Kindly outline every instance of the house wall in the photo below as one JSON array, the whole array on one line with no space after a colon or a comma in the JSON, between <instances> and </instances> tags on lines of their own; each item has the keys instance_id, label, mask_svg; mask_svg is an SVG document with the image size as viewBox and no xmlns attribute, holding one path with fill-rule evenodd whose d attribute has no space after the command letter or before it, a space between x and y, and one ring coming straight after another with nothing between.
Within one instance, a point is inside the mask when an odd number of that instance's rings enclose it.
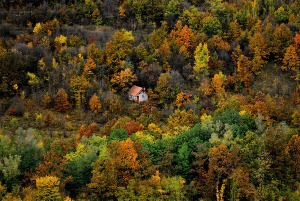
<instances>
[{"instance_id":1,"label":"house wall","mask_svg":"<svg viewBox=\"0 0 300 201\"><path fill-rule=\"evenodd\" d=\"M137 101L137 97L135 96L129 95L128 99L129 97L129 100L133 101Z\"/></svg>"},{"instance_id":2,"label":"house wall","mask_svg":"<svg viewBox=\"0 0 300 201\"><path fill-rule=\"evenodd\" d=\"M142 91L141 92L136 96L129 95L129 97L128 95L129 100L133 101L137 101L137 97L138 95L139 99L139 102L148 101L148 96L146 92Z\"/></svg>"},{"instance_id":3,"label":"house wall","mask_svg":"<svg viewBox=\"0 0 300 201\"><path fill-rule=\"evenodd\" d=\"M140 102L144 101L148 101L148 95L143 91L142 91L136 96L139 96L139 100Z\"/></svg>"},{"instance_id":4,"label":"house wall","mask_svg":"<svg viewBox=\"0 0 300 201\"><path fill-rule=\"evenodd\" d=\"M131 95L129 95L128 99L129 97L129 100L134 100L135 97Z\"/></svg>"}]
</instances>

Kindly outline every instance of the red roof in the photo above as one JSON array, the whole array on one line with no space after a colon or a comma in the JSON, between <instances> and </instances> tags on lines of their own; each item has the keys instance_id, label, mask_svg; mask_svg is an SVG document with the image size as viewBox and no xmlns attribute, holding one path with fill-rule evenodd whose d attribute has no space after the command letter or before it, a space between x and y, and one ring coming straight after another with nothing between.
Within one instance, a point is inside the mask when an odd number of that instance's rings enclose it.
<instances>
[{"instance_id":1,"label":"red roof","mask_svg":"<svg viewBox=\"0 0 300 201\"><path fill-rule=\"evenodd\" d=\"M139 87L135 85L129 90L128 94L132 95L133 96L137 96L139 92L140 92L144 89L140 87Z\"/></svg>"}]
</instances>

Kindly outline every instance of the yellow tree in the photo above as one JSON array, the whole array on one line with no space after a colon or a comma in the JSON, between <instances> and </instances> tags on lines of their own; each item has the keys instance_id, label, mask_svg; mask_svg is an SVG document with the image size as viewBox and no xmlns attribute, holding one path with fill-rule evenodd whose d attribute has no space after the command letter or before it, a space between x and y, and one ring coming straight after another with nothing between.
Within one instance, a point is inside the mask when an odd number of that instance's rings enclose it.
<instances>
[{"instance_id":1,"label":"yellow tree","mask_svg":"<svg viewBox=\"0 0 300 201\"><path fill-rule=\"evenodd\" d=\"M254 55L252 62L252 70L256 75L260 74L261 70L264 66L266 63L266 61L262 59L264 58L258 53Z\"/></svg>"},{"instance_id":2,"label":"yellow tree","mask_svg":"<svg viewBox=\"0 0 300 201\"><path fill-rule=\"evenodd\" d=\"M204 42L203 46L201 42L196 49L195 54L195 62L194 67L193 67L197 74L198 73L203 73L207 75L209 74L208 69L209 69L208 62L210 57L209 55L209 51L207 47L207 44L205 43Z\"/></svg>"},{"instance_id":3,"label":"yellow tree","mask_svg":"<svg viewBox=\"0 0 300 201\"><path fill-rule=\"evenodd\" d=\"M149 44L149 48L151 53L153 52L161 46L164 40L167 36L167 28L168 28L166 23L162 23L162 25L160 29L154 30L154 33L149 35L148 38Z\"/></svg>"},{"instance_id":4,"label":"yellow tree","mask_svg":"<svg viewBox=\"0 0 300 201\"><path fill-rule=\"evenodd\" d=\"M100 52L98 48L97 49L94 43L91 43L88 48L87 52L88 58L90 58L94 60L97 64L99 64L100 54Z\"/></svg>"},{"instance_id":5,"label":"yellow tree","mask_svg":"<svg viewBox=\"0 0 300 201\"><path fill-rule=\"evenodd\" d=\"M239 43L232 53L231 57L233 62L237 65L237 63L240 57L243 53L243 51L241 49Z\"/></svg>"},{"instance_id":6,"label":"yellow tree","mask_svg":"<svg viewBox=\"0 0 300 201\"><path fill-rule=\"evenodd\" d=\"M72 89L73 94L74 92L73 98L75 99L76 103L76 107L77 109L81 109L82 106L85 102L86 97L85 94L86 91L91 85L87 78L84 75L80 76L74 75L70 80L71 85Z\"/></svg>"},{"instance_id":7,"label":"yellow tree","mask_svg":"<svg viewBox=\"0 0 300 201\"><path fill-rule=\"evenodd\" d=\"M112 80L111 78L111 82L114 88L118 91L120 91L124 93L128 91L131 86L132 86L133 82L137 81L137 76L134 74L132 72L130 68L125 68L127 69L120 71L122 72L116 73L114 74Z\"/></svg>"},{"instance_id":8,"label":"yellow tree","mask_svg":"<svg viewBox=\"0 0 300 201\"><path fill-rule=\"evenodd\" d=\"M177 43L176 38L178 38L179 34L183 27L182 28L182 24L181 20L178 20L176 23L174 28L169 35L169 37L173 39L174 39Z\"/></svg>"},{"instance_id":9,"label":"yellow tree","mask_svg":"<svg viewBox=\"0 0 300 201\"><path fill-rule=\"evenodd\" d=\"M98 8L94 10L92 14L93 20L95 24L99 26L100 25L102 24L102 17L100 16L100 12Z\"/></svg>"},{"instance_id":10,"label":"yellow tree","mask_svg":"<svg viewBox=\"0 0 300 201\"><path fill-rule=\"evenodd\" d=\"M268 46L267 41L267 40L260 32L256 32L253 37L250 38L249 45L251 51L255 53L253 54L258 54L264 59L266 59L269 54Z\"/></svg>"},{"instance_id":11,"label":"yellow tree","mask_svg":"<svg viewBox=\"0 0 300 201\"><path fill-rule=\"evenodd\" d=\"M45 24L37 23L33 30L33 33L37 35L40 34L44 34L42 33L46 34L47 30L47 28Z\"/></svg>"},{"instance_id":12,"label":"yellow tree","mask_svg":"<svg viewBox=\"0 0 300 201\"><path fill-rule=\"evenodd\" d=\"M259 74L261 70L265 64L268 56L269 54L269 50L268 43L267 39L263 37L263 36L260 32L256 32L253 37L250 38L249 44L250 50L254 53L254 57L252 63L252 71L256 73L254 74Z\"/></svg>"},{"instance_id":13,"label":"yellow tree","mask_svg":"<svg viewBox=\"0 0 300 201\"><path fill-rule=\"evenodd\" d=\"M125 15L126 10L123 8L124 4L123 6L124 2L119 8L119 16L123 19L127 18L126 17L126 13Z\"/></svg>"},{"instance_id":14,"label":"yellow tree","mask_svg":"<svg viewBox=\"0 0 300 201\"><path fill-rule=\"evenodd\" d=\"M187 111L185 110L181 110L177 109L172 115L170 115L167 123L167 127L169 131L174 132L176 128L176 127L183 126L193 127L194 125L200 121L200 118L191 110Z\"/></svg>"},{"instance_id":15,"label":"yellow tree","mask_svg":"<svg viewBox=\"0 0 300 201\"><path fill-rule=\"evenodd\" d=\"M39 200L61 200L61 196L59 190L60 183L60 179L58 177L52 176L48 176L44 177L40 177L36 179L37 196Z\"/></svg>"},{"instance_id":16,"label":"yellow tree","mask_svg":"<svg viewBox=\"0 0 300 201\"><path fill-rule=\"evenodd\" d=\"M61 50L66 49L67 45L67 37L66 37L62 35L59 35L61 36L55 38L55 45L58 51L63 51Z\"/></svg>"},{"instance_id":17,"label":"yellow tree","mask_svg":"<svg viewBox=\"0 0 300 201\"><path fill-rule=\"evenodd\" d=\"M274 55L276 60L280 62L281 62L283 58L287 48L294 43L293 33L290 30L285 24L281 24L280 27L278 24L276 27L271 37L272 37L270 52Z\"/></svg>"},{"instance_id":18,"label":"yellow tree","mask_svg":"<svg viewBox=\"0 0 300 201\"><path fill-rule=\"evenodd\" d=\"M212 77L212 81L211 83L213 90L214 88L215 94L218 94L224 91L223 81L222 80L219 75L220 74L216 74L215 74L213 79Z\"/></svg>"},{"instance_id":19,"label":"yellow tree","mask_svg":"<svg viewBox=\"0 0 300 201\"><path fill-rule=\"evenodd\" d=\"M115 73L119 71L121 67L121 61L123 61L127 55L131 53L131 46L130 41L134 41L134 38L131 31L127 31L123 30L121 31L116 31L112 37L113 37L113 41L107 42L106 45L106 50L102 53L105 55L106 59L105 58L105 63L111 73Z\"/></svg>"},{"instance_id":20,"label":"yellow tree","mask_svg":"<svg viewBox=\"0 0 300 201\"><path fill-rule=\"evenodd\" d=\"M282 64L281 68L284 71L290 70L295 71L299 68L300 59L296 51L296 49L294 45L292 45L288 47L286 52L284 56L283 62L283 66Z\"/></svg>"},{"instance_id":21,"label":"yellow tree","mask_svg":"<svg viewBox=\"0 0 300 201\"><path fill-rule=\"evenodd\" d=\"M241 25L236 21L234 22L230 22L229 27L229 29L227 33L228 39L229 42L233 42L238 38L239 38L243 31L242 32Z\"/></svg>"}]
</instances>

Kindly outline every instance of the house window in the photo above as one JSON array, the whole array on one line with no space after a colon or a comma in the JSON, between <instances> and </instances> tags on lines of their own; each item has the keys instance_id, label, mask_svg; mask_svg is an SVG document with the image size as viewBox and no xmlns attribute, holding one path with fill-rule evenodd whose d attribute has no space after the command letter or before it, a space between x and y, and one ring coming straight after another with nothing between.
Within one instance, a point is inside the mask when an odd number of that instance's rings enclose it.
<instances>
[{"instance_id":1,"label":"house window","mask_svg":"<svg viewBox=\"0 0 300 201\"><path fill-rule=\"evenodd\" d=\"M144 98L144 95L142 95L142 98Z\"/></svg>"}]
</instances>

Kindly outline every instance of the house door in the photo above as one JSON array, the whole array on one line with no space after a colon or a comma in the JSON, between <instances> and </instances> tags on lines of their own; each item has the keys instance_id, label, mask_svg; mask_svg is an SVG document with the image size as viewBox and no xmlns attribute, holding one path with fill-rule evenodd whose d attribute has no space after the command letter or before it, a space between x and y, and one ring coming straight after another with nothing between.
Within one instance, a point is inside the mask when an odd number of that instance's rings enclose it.
<instances>
[{"instance_id":1,"label":"house door","mask_svg":"<svg viewBox=\"0 0 300 201\"><path fill-rule=\"evenodd\" d=\"M139 96L137 96L137 101L139 104Z\"/></svg>"}]
</instances>

